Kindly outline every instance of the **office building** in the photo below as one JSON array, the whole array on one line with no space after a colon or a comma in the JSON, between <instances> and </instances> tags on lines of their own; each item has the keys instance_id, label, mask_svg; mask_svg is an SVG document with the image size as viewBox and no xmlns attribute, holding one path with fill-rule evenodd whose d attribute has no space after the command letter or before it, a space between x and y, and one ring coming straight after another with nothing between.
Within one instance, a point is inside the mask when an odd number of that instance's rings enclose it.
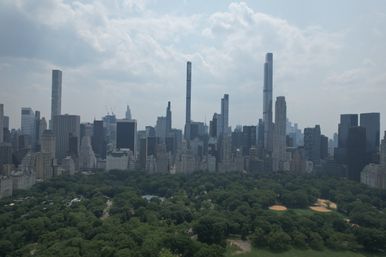
<instances>
[{"instance_id":1,"label":"office building","mask_svg":"<svg viewBox=\"0 0 386 257\"><path fill-rule=\"evenodd\" d=\"M52 70L52 86L51 105L51 123L53 122L54 118L54 116L59 115L61 115L61 106L62 86L62 71L58 70Z\"/></svg>"},{"instance_id":2,"label":"office building","mask_svg":"<svg viewBox=\"0 0 386 257\"><path fill-rule=\"evenodd\" d=\"M52 130L44 130L41 137L41 152L44 153L49 153L52 160L53 158L54 160L56 153L56 140L55 135Z\"/></svg>"},{"instance_id":3,"label":"office building","mask_svg":"<svg viewBox=\"0 0 386 257\"><path fill-rule=\"evenodd\" d=\"M321 148L320 144L321 142L321 132L320 127L321 126L317 125L313 128L305 128L304 131L304 151L305 159L313 162L313 165L316 165L320 163L321 153L320 154Z\"/></svg>"},{"instance_id":4,"label":"office building","mask_svg":"<svg viewBox=\"0 0 386 257\"><path fill-rule=\"evenodd\" d=\"M67 156L76 152L75 154L79 153L80 123L80 116L75 115L71 115L65 114L67 115L58 115L54 116L53 123L53 131L55 136L56 146L56 157L59 163Z\"/></svg>"},{"instance_id":5,"label":"office building","mask_svg":"<svg viewBox=\"0 0 386 257\"><path fill-rule=\"evenodd\" d=\"M105 159L106 157L106 146L105 131L102 120L94 120L93 125L92 143L92 147L94 152L96 156L96 158Z\"/></svg>"},{"instance_id":6,"label":"office building","mask_svg":"<svg viewBox=\"0 0 386 257\"><path fill-rule=\"evenodd\" d=\"M363 169L368 163L366 155L366 142L367 144L366 135L366 129L363 127L351 127L349 131L347 142L347 154L348 174L348 178L355 181L360 182L361 175L360 174Z\"/></svg>"},{"instance_id":7,"label":"office building","mask_svg":"<svg viewBox=\"0 0 386 257\"><path fill-rule=\"evenodd\" d=\"M135 120L130 121L124 120L118 120L117 122L116 147L118 149L130 149L135 156L136 153L137 130L137 124Z\"/></svg>"},{"instance_id":8,"label":"office building","mask_svg":"<svg viewBox=\"0 0 386 257\"><path fill-rule=\"evenodd\" d=\"M366 129L366 146L367 162L369 162L378 163L378 159L380 139L380 113L363 113L361 114L360 115L360 126Z\"/></svg>"},{"instance_id":9,"label":"office building","mask_svg":"<svg viewBox=\"0 0 386 257\"><path fill-rule=\"evenodd\" d=\"M26 147L28 147L32 146L34 142L35 132L35 115L32 109L31 108L23 107L21 111L21 134L25 136L26 142L24 142Z\"/></svg>"}]
</instances>

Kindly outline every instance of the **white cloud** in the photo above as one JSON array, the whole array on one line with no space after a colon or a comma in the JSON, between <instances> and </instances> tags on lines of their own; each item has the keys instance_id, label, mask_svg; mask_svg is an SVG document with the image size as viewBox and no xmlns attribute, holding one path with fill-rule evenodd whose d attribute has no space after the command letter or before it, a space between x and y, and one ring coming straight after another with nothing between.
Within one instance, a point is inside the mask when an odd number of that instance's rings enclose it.
<instances>
[{"instance_id":1,"label":"white cloud","mask_svg":"<svg viewBox=\"0 0 386 257\"><path fill-rule=\"evenodd\" d=\"M332 84L348 84L363 77L369 71L361 69L339 72L333 69L339 61L337 57L345 44L345 33L327 31L320 27L299 27L287 20L254 10L243 2L231 3L226 11L219 11L206 15L193 13L183 16L175 14L159 14L156 9L149 10L145 0L83 1L48 0L36 1L19 0L3 2L0 6L8 15L0 19L5 22L14 19L21 21L15 36L6 37L0 45L0 77L9 84L0 83L1 91L6 87L13 91L15 101L9 103L1 96L0 100L11 106L11 110L18 110L21 106L30 104L24 98L16 101L19 90L35 90L33 86L43 82L38 80L44 73L47 77L45 89L49 90L49 67L58 67L64 70L64 111L81 114L84 120L99 118L105 113L105 105L112 106L122 116L127 102L133 109L133 115L140 120L142 125L155 123L156 116L161 115L167 100L172 100L176 126L182 127L184 107L185 62L190 58L193 62L193 118L200 119L211 117L213 112L219 111L219 100L223 93L231 93L231 123L253 124L261 116L262 80L264 53L274 52L275 82L274 95L285 94L287 98L289 115L302 124L310 125L319 121L317 115L300 104L313 104L315 100L300 92L304 92L315 97L331 97L331 101L340 99L332 94L325 94ZM29 105L34 105L49 117L49 98L44 99L49 92ZM23 66L17 79L13 77L20 63L24 63L26 59L33 65L40 65L33 69ZM12 33L0 25L0 34ZM84 103L85 96L94 102ZM384 82L381 78L373 84ZM18 111L11 115L18 118ZM23 43L14 43L22 38ZM11 67L6 66L11 58ZM325 118L321 122L332 121ZM24 29L33 32L24 33ZM366 62L372 62L370 57Z\"/></svg>"}]
</instances>

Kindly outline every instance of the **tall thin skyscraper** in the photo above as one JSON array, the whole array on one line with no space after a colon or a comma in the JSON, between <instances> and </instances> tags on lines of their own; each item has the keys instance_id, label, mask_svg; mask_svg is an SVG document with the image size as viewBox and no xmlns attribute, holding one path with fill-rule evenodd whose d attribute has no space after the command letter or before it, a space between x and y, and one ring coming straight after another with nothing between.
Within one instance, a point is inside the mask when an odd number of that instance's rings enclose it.
<instances>
[{"instance_id":1,"label":"tall thin skyscraper","mask_svg":"<svg viewBox=\"0 0 386 257\"><path fill-rule=\"evenodd\" d=\"M273 138L272 130L273 126L272 121L272 101L273 79L273 53L267 53L266 56L264 66L264 80L263 103L263 111L264 133L264 147L267 152L272 152Z\"/></svg>"},{"instance_id":2,"label":"tall thin skyscraper","mask_svg":"<svg viewBox=\"0 0 386 257\"><path fill-rule=\"evenodd\" d=\"M62 86L62 71L58 70L52 70L52 88L51 107L51 119L50 126L51 130L53 125L54 116L59 115L61 115L61 106Z\"/></svg>"},{"instance_id":3,"label":"tall thin skyscraper","mask_svg":"<svg viewBox=\"0 0 386 257\"><path fill-rule=\"evenodd\" d=\"M166 112L166 132L167 134L171 131L172 127L172 116L171 107L171 103L169 100Z\"/></svg>"},{"instance_id":4,"label":"tall thin skyscraper","mask_svg":"<svg viewBox=\"0 0 386 257\"><path fill-rule=\"evenodd\" d=\"M185 131L184 135L186 140L188 141L190 140L191 120L191 80L192 68L192 64L189 60L187 63L187 70L186 89L186 114Z\"/></svg>"},{"instance_id":5,"label":"tall thin skyscraper","mask_svg":"<svg viewBox=\"0 0 386 257\"><path fill-rule=\"evenodd\" d=\"M222 132L224 135L228 135L229 133L229 96L228 94L224 94L224 96L221 100L221 106L222 124Z\"/></svg>"},{"instance_id":6,"label":"tall thin skyscraper","mask_svg":"<svg viewBox=\"0 0 386 257\"><path fill-rule=\"evenodd\" d=\"M4 124L4 105L2 104L0 104L0 143L3 143L4 135L3 136Z\"/></svg>"},{"instance_id":7,"label":"tall thin skyscraper","mask_svg":"<svg viewBox=\"0 0 386 257\"><path fill-rule=\"evenodd\" d=\"M287 121L286 112L287 114L286 107L286 102L284 96L280 96L276 98L275 109L275 120L273 138L274 138L273 145L273 151L272 155L273 163L273 171L284 170L284 166L286 159L286 119Z\"/></svg>"},{"instance_id":8,"label":"tall thin skyscraper","mask_svg":"<svg viewBox=\"0 0 386 257\"><path fill-rule=\"evenodd\" d=\"M125 116L126 120L131 121L132 119L131 110L128 104L127 107L127 108Z\"/></svg>"}]
</instances>

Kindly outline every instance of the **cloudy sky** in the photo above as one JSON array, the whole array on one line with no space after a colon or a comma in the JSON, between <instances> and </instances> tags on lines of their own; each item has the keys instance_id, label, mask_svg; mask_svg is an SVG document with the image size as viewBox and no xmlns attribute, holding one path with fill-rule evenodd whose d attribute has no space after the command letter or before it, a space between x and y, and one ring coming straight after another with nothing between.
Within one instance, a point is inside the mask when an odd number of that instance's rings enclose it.
<instances>
[{"instance_id":1,"label":"cloudy sky","mask_svg":"<svg viewBox=\"0 0 386 257\"><path fill-rule=\"evenodd\" d=\"M51 70L58 68L63 71L62 113L80 114L83 122L99 119L108 112L113 112L119 117L123 117L127 103L131 106L133 116L139 121L139 127L154 125L157 117L164 114L168 100L172 101L173 125L182 129L184 118L185 83L186 61L191 60L193 64L192 93L192 118L197 121L209 120L214 112L220 112L220 99L224 93L230 93L230 121L232 126L239 124L255 124L262 115L263 65L265 52L274 52L274 96L285 95L287 102L287 111L289 119L298 123L301 128L320 124L324 133L330 136L336 129L340 113L379 112L386 116L386 1L327 0L323 1L296 0L254 1L160 0L87 0L81 1L59 0L0 0L0 103L4 103L6 115L11 116L11 127L20 127L20 108L26 106L41 111L44 116L50 117ZM386 124L382 118L382 130Z\"/></svg>"}]
</instances>

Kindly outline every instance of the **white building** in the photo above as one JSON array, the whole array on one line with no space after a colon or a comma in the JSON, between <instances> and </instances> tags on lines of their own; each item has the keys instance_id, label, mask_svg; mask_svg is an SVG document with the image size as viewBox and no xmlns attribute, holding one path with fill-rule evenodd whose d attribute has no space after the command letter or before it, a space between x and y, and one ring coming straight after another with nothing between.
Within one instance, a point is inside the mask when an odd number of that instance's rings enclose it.
<instances>
[{"instance_id":1,"label":"white building","mask_svg":"<svg viewBox=\"0 0 386 257\"><path fill-rule=\"evenodd\" d=\"M129 153L128 151L118 150L113 150L115 151L108 152L106 158L106 171L115 170L126 170L128 169L129 159Z\"/></svg>"}]
</instances>

